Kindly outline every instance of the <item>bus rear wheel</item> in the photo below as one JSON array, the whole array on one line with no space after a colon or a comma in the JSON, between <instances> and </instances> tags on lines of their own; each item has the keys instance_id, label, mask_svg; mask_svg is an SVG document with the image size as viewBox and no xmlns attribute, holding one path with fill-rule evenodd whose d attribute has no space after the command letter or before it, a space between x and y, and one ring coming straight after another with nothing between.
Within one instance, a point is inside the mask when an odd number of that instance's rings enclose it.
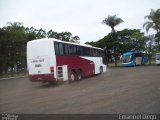
<instances>
[{"instance_id":1,"label":"bus rear wheel","mask_svg":"<svg viewBox=\"0 0 160 120\"><path fill-rule=\"evenodd\" d=\"M76 81L76 75L74 71L71 71L70 76L69 82L73 82Z\"/></svg>"},{"instance_id":2,"label":"bus rear wheel","mask_svg":"<svg viewBox=\"0 0 160 120\"><path fill-rule=\"evenodd\" d=\"M77 76L77 80L81 80L82 78L82 72L79 70L78 69Z\"/></svg>"}]
</instances>

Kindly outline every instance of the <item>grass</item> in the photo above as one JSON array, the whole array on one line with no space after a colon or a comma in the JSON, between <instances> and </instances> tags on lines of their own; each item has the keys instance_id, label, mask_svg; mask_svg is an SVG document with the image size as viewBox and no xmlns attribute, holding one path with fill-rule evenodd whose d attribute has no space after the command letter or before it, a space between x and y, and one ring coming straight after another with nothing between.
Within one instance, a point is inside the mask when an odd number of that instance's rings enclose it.
<instances>
[{"instance_id":1,"label":"grass","mask_svg":"<svg viewBox=\"0 0 160 120\"><path fill-rule=\"evenodd\" d=\"M0 78L4 78L15 77L24 76L28 74L26 72L22 72L14 73L16 72L12 73L9 73L1 75Z\"/></svg>"},{"instance_id":2,"label":"grass","mask_svg":"<svg viewBox=\"0 0 160 120\"><path fill-rule=\"evenodd\" d=\"M110 63L109 62L108 67L115 67L115 63ZM117 62L117 67L121 67L121 62Z\"/></svg>"},{"instance_id":3,"label":"grass","mask_svg":"<svg viewBox=\"0 0 160 120\"><path fill-rule=\"evenodd\" d=\"M0 78L4 78L13 77L23 76L27 75L27 72L21 72L15 73L17 72L11 72L13 73L9 73L1 75ZM112 67L115 67L115 63L113 62L111 63L110 64L109 62L108 67L114 68ZM120 59L118 62L117 60L117 67L122 67ZM155 65L156 62L155 59L152 59L151 61L151 65ZM150 65L148 62L146 65Z\"/></svg>"}]
</instances>

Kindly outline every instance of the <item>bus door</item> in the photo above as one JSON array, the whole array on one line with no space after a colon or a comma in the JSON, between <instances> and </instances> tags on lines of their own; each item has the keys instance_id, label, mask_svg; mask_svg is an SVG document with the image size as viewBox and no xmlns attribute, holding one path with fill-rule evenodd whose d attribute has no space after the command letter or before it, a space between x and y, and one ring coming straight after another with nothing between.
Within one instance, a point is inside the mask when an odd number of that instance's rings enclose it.
<instances>
[{"instance_id":1,"label":"bus door","mask_svg":"<svg viewBox=\"0 0 160 120\"><path fill-rule=\"evenodd\" d=\"M142 64L143 56L140 54L136 54L135 57L135 64L137 65L141 65Z\"/></svg>"}]
</instances>

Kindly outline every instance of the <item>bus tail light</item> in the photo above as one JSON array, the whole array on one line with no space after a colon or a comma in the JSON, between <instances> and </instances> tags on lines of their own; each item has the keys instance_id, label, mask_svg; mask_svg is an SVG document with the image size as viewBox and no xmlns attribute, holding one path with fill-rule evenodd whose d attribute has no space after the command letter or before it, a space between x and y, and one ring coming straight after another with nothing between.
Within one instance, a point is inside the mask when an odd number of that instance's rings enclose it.
<instances>
[{"instance_id":1,"label":"bus tail light","mask_svg":"<svg viewBox=\"0 0 160 120\"><path fill-rule=\"evenodd\" d=\"M54 66L50 67L50 71L52 75L54 72L54 67L52 67Z\"/></svg>"}]
</instances>

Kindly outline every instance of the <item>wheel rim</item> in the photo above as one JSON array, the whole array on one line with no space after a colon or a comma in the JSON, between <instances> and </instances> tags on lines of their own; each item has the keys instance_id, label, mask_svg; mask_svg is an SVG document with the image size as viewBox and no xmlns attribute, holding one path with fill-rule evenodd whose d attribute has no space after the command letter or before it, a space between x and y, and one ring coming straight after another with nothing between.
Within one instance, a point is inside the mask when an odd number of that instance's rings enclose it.
<instances>
[{"instance_id":1,"label":"wheel rim","mask_svg":"<svg viewBox=\"0 0 160 120\"><path fill-rule=\"evenodd\" d=\"M82 78L82 73L79 69L78 71L77 74L78 72L77 76L77 80L81 80Z\"/></svg>"},{"instance_id":2,"label":"wheel rim","mask_svg":"<svg viewBox=\"0 0 160 120\"><path fill-rule=\"evenodd\" d=\"M79 72L78 76L78 80L81 80L82 78L82 76Z\"/></svg>"},{"instance_id":3,"label":"wheel rim","mask_svg":"<svg viewBox=\"0 0 160 120\"><path fill-rule=\"evenodd\" d=\"M75 80L75 76L72 72L71 77L71 81L74 81Z\"/></svg>"}]
</instances>

